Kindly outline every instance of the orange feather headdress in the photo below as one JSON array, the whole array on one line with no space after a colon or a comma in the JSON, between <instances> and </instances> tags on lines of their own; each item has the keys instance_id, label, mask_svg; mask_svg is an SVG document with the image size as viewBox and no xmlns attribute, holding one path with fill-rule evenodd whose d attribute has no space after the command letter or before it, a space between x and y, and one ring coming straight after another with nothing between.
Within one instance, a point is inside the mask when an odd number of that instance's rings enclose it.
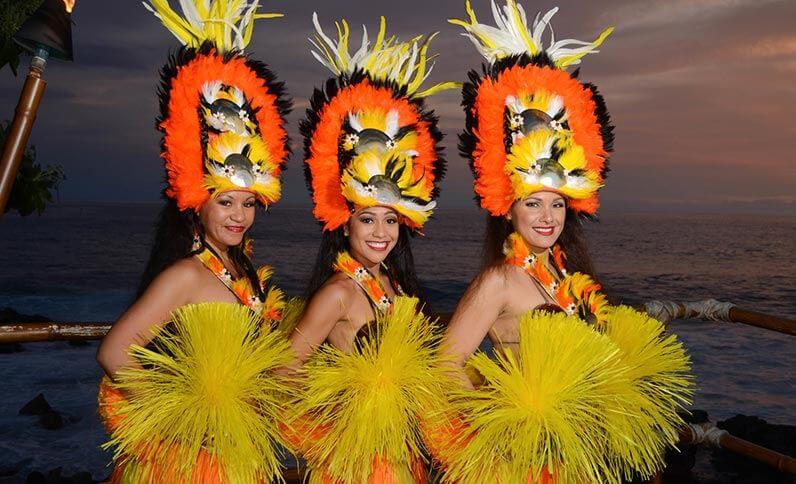
<instances>
[{"instance_id":1,"label":"orange feather headdress","mask_svg":"<svg viewBox=\"0 0 796 484\"><path fill-rule=\"evenodd\" d=\"M205 0L181 1L182 16L170 8L167 0L150 0L151 5L144 3L184 45L162 69L161 110L157 125L163 135L162 152L168 179L166 195L176 200L180 210L198 210L208 199L224 191L241 190L252 192L262 204L267 205L279 200L281 192L279 177L289 151L284 119L290 108L283 86L265 64L247 57L242 51L250 40L254 21L261 18L278 17L282 14L256 14L258 3L241 0Z\"/></svg>"},{"instance_id":2,"label":"orange feather headdress","mask_svg":"<svg viewBox=\"0 0 796 484\"><path fill-rule=\"evenodd\" d=\"M466 123L460 146L464 156L468 157L475 177L475 191L482 207L495 216L507 214L515 200L525 199L534 192L546 190L558 192L567 198L569 208L578 213L593 216L599 205L598 192L608 171L607 158L613 143L613 127L601 96L594 85L578 81L577 74L565 71L568 66L579 64L582 57L593 52L613 30L608 28L592 43L568 39L553 41L546 49L542 44L542 36L550 26L550 20L558 9L554 8L542 16L538 13L530 29L523 8L513 0L508 0L502 10L492 3L496 27L479 24L467 0L466 5L469 20L450 19L451 23L461 26L489 64L484 66L482 76L472 70L463 89Z\"/></svg>"},{"instance_id":3,"label":"orange feather headdress","mask_svg":"<svg viewBox=\"0 0 796 484\"><path fill-rule=\"evenodd\" d=\"M420 92L420 86L430 71L430 59L426 53L433 35L424 38L416 37L407 42L398 42L395 37L385 38L386 24L383 16L376 41L371 46L365 30L360 49L351 56L348 51L349 28L345 20L337 24L338 38L336 42L325 35L314 14L313 19L317 34L311 41L317 50L312 54L338 77L328 79L324 89L316 89L311 99L307 119L300 124L305 140L305 175L314 200L314 214L327 230L334 230L346 223L356 207L386 206L395 210L405 224L419 230L431 214L444 168L439 142L442 136L437 127L437 118L424 108L423 97L442 90L455 87L455 83L441 83Z\"/></svg>"}]
</instances>

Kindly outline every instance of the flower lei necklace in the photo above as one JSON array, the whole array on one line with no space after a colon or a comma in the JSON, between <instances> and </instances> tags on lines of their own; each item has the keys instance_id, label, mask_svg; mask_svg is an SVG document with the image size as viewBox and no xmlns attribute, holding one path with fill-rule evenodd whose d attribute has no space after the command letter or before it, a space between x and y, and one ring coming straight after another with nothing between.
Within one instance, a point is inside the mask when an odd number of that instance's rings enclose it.
<instances>
[{"instance_id":1,"label":"flower lei necklace","mask_svg":"<svg viewBox=\"0 0 796 484\"><path fill-rule=\"evenodd\" d=\"M337 254L336 260L333 266L335 270L344 274L356 282L362 288L366 295L380 312L384 313L391 307L392 303L380 281L371 274L362 264L357 261L346 251L342 251ZM399 287L396 292L402 293Z\"/></svg>"},{"instance_id":2,"label":"flower lei necklace","mask_svg":"<svg viewBox=\"0 0 796 484\"><path fill-rule=\"evenodd\" d=\"M285 304L282 291L274 286L268 287L267 282L273 274L272 268L268 266L263 266L256 271L262 288L266 293L265 301L262 300L252 287L248 277L235 278L225 266L222 260L206 245L203 250L196 254L197 259L206 267L237 297L240 302L265 318L275 322L281 320L281 312ZM246 247L247 252L250 253L250 247Z\"/></svg>"},{"instance_id":3,"label":"flower lei necklace","mask_svg":"<svg viewBox=\"0 0 796 484\"><path fill-rule=\"evenodd\" d=\"M578 272L568 275L564 264L566 256L558 244L554 245L552 249L548 249L546 256L539 256L532 251L520 234L514 232L507 239L504 245L505 263L522 268L528 275L538 282L561 309L570 315L576 314L586 321L601 326L606 320L608 308L608 303L605 296L599 292L601 286L589 276ZM555 274L550 268L547 262L550 258L559 274Z\"/></svg>"}]
</instances>

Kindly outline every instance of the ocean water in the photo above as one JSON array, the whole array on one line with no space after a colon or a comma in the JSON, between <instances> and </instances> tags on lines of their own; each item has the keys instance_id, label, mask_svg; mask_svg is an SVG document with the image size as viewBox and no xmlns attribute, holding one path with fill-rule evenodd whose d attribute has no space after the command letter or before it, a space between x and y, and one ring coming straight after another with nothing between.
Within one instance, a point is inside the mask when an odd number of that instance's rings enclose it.
<instances>
[{"instance_id":1,"label":"ocean water","mask_svg":"<svg viewBox=\"0 0 796 484\"><path fill-rule=\"evenodd\" d=\"M735 302L738 307L796 319L796 216L709 214L602 213L602 221L586 225L589 242L600 280L612 294L631 304L654 299L685 301L713 298ZM64 204L48 208L44 216L21 218L11 213L0 220L0 308L10 307L22 313L40 314L59 321L114 321L130 303L151 244L154 221L159 204L114 204L74 205ZM88 469L96 479L109 475L109 454L98 447L107 439L96 415L96 389L101 373L94 360L96 343L81 347L56 342L24 345L24 352L0 355L0 467L21 462L22 471L12 480L34 469L45 470L62 466L66 474ZM762 329L735 324L675 320L669 328L683 340L693 360L698 389L694 407L707 410L714 421L740 413L759 416L772 423L796 424L796 363L792 337ZM485 215L475 209L440 210L427 226L425 235L412 241L419 275L435 311L451 311L477 270ZM292 295L301 293L314 261L320 230L307 208L276 207L270 213L259 213L255 227L255 263L274 265L279 285ZM52 431L37 427L35 417L18 416L18 410L40 392L66 419L63 429Z\"/></svg>"}]
</instances>

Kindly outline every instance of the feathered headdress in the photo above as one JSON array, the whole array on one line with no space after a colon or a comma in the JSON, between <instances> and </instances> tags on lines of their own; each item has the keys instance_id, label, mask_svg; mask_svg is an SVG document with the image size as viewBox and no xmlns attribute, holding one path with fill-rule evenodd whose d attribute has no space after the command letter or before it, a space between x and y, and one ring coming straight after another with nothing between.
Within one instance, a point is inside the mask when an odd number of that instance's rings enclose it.
<instances>
[{"instance_id":1,"label":"feathered headdress","mask_svg":"<svg viewBox=\"0 0 796 484\"><path fill-rule=\"evenodd\" d=\"M254 20L277 17L282 14L257 14L259 2L242 0L180 0L181 15L171 8L167 0L150 0L145 5L183 45L162 69L161 114L157 124L163 134L162 153L168 177L167 195L175 199L181 210L197 210L213 195L230 190L244 190L253 192L260 202L267 205L278 200L281 192L279 178L283 164L288 156L287 134L283 125L291 103L285 96L282 83L276 82L274 74L262 63L245 56L242 51L250 41Z\"/></svg>"},{"instance_id":2,"label":"feathered headdress","mask_svg":"<svg viewBox=\"0 0 796 484\"><path fill-rule=\"evenodd\" d=\"M327 230L334 230L346 222L356 207L387 206L395 210L409 227L419 229L430 216L438 190L436 186L445 171L438 144L442 137L437 128L437 117L424 109L423 98L438 91L455 87L456 83L441 83L421 91L420 86L428 76L433 65L427 51L434 35L415 37L403 43L393 36L386 38L386 21L382 16L376 41L371 43L365 28L360 48L352 55L348 52L349 28L346 20L336 23L338 38L336 42L325 35L314 13L315 37L310 40L314 47L313 56L337 76L327 81L323 90L316 89L301 128L305 138L305 172L314 202L314 214Z\"/></svg>"},{"instance_id":3,"label":"feathered headdress","mask_svg":"<svg viewBox=\"0 0 796 484\"><path fill-rule=\"evenodd\" d=\"M597 193L602 186L607 170L607 156L612 149L613 129L602 98L593 84L578 82L577 73L566 72L567 67L579 64L582 57L595 51L613 30L607 29L593 42L565 39L556 41L549 21L559 9L553 8L544 15L538 14L529 28L524 9L513 0L508 0L502 9L492 2L495 27L478 23L468 0L466 4L468 20L449 19L451 23L464 27L466 35L488 62L481 75L472 70L463 89L467 121L460 145L463 156L469 157L476 180L475 187L481 206L495 216L506 214L515 200L524 199L536 191L553 190L568 198L568 207L579 213L594 215L599 205ZM550 44L545 48L542 37L550 29Z\"/></svg>"}]
</instances>

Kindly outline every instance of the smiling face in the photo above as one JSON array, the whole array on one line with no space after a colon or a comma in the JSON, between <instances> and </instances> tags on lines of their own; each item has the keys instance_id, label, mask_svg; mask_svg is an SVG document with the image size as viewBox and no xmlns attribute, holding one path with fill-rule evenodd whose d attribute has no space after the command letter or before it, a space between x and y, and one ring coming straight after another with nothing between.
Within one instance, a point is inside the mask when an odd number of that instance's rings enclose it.
<instances>
[{"instance_id":1,"label":"smiling face","mask_svg":"<svg viewBox=\"0 0 796 484\"><path fill-rule=\"evenodd\" d=\"M512 224L515 231L520 234L534 252L541 252L553 246L557 240L563 229L566 216L566 203L563 197L558 193L546 191L539 191L522 200L517 200L512 206L507 218Z\"/></svg>"},{"instance_id":2,"label":"smiling face","mask_svg":"<svg viewBox=\"0 0 796 484\"><path fill-rule=\"evenodd\" d=\"M199 217L205 232L205 239L216 248L220 250L225 250L232 246L239 245L242 241L245 233L252 225L254 220L256 200L253 193L246 191L226 191L207 201L199 211Z\"/></svg>"},{"instance_id":3,"label":"smiling face","mask_svg":"<svg viewBox=\"0 0 796 484\"><path fill-rule=\"evenodd\" d=\"M352 256L366 267L370 268L381 263L395 246L399 236L399 218L394 209L378 206L359 209L351 217L347 225L348 238Z\"/></svg>"}]
</instances>

